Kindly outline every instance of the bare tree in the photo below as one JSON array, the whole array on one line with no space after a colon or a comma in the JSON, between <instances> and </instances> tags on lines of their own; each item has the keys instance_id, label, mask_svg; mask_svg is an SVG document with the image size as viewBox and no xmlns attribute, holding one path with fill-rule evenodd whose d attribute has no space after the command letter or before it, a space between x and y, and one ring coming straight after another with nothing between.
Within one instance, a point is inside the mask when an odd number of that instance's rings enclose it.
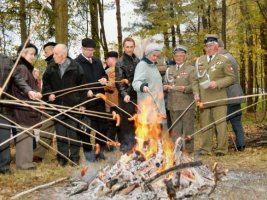
<instances>
[{"instance_id":1,"label":"bare tree","mask_svg":"<svg viewBox=\"0 0 267 200\"><path fill-rule=\"evenodd\" d=\"M116 6L116 13L117 27L117 31L118 37L117 35L118 43L118 49L119 55L122 55L122 32L121 19L120 4L120 0L115 0Z\"/></svg>"}]
</instances>

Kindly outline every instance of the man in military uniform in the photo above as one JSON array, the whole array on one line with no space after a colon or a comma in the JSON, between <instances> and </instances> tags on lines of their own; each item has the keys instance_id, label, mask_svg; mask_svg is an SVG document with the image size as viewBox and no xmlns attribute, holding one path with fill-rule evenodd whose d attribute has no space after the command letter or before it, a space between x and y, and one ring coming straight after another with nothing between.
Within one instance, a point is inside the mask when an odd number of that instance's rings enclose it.
<instances>
[{"instance_id":1,"label":"man in military uniform","mask_svg":"<svg viewBox=\"0 0 267 200\"><path fill-rule=\"evenodd\" d=\"M193 70L194 72L194 67L186 62L187 47L180 45L173 50L173 54L175 65L173 65L167 69L164 82L164 90L167 90L167 107L170 112L171 120L173 123L180 117L184 110L188 108L188 107L194 100L192 91L191 80L194 75ZM173 127L171 134L171 138L173 139L174 143L178 137L184 137L193 133L194 127L194 106L191 106L184 114L179 121L177 121ZM186 142L185 149L189 152L193 152L193 140Z\"/></svg>"},{"instance_id":2,"label":"man in military uniform","mask_svg":"<svg viewBox=\"0 0 267 200\"><path fill-rule=\"evenodd\" d=\"M195 76L192 83L192 87L194 95L194 99L197 101L206 102L221 99L227 98L226 87L230 86L234 81L234 74L231 62L224 56L218 53L218 35L214 34L206 34L204 42L206 55L199 57L196 61L196 71ZM228 145L227 128L226 119L214 124L215 128L210 127L202 132L201 136L200 149L196 154L203 155L211 155L212 150L213 146L213 130L217 131L216 132L217 144L215 151L215 156L224 156L228 151ZM227 105L216 105L218 106L208 107L200 110L200 123L201 127L205 127L219 119L226 117L227 109Z\"/></svg>"}]
</instances>

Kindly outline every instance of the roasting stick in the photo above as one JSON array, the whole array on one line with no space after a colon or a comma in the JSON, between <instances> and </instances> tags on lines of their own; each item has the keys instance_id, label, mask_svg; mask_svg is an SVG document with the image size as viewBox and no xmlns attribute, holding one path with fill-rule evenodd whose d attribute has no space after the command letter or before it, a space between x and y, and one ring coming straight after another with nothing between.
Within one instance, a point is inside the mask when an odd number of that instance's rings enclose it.
<instances>
[{"instance_id":1,"label":"roasting stick","mask_svg":"<svg viewBox=\"0 0 267 200\"><path fill-rule=\"evenodd\" d=\"M104 95L105 94L99 93L95 95L95 97L103 99L103 100L109 104L112 104L110 105L114 106L121 111L127 115L132 118L133 116L129 113L117 105L111 101L107 99L108 98Z\"/></svg>"},{"instance_id":2,"label":"roasting stick","mask_svg":"<svg viewBox=\"0 0 267 200\"><path fill-rule=\"evenodd\" d=\"M78 140L73 139L63 136L57 135L53 133L41 130L40 131L40 132L45 133L45 134L55 136L56 138L60 138L75 142L84 144L89 145L90 145L94 146L95 145L87 142L85 142ZM25 127L12 125L0 123L0 126L4 127L13 128L17 128L23 130L24 130L27 128ZM15 124L14 121L10 120L9 121L10 123ZM6 119L1 113L0 116L1 117Z\"/></svg>"},{"instance_id":3,"label":"roasting stick","mask_svg":"<svg viewBox=\"0 0 267 200\"><path fill-rule=\"evenodd\" d=\"M36 138L38 136L36 136L30 132L30 129L21 127L20 125L6 117L1 114L0 115L0 116L11 123L16 125L16 127L18 127L20 129L25 130L21 132L24 133L26 132L31 136ZM40 142L47 147L51 149L63 157L76 166L78 166L78 165L66 156L51 146L49 145L41 139L39 139ZM20 133L15 136L20 135L22 135Z\"/></svg>"},{"instance_id":4,"label":"roasting stick","mask_svg":"<svg viewBox=\"0 0 267 200\"><path fill-rule=\"evenodd\" d=\"M250 107L252 107L259 103L266 101L267 101L267 98L266 100L262 100L257 102L245 107L238 110L217 120L211 123L195 132L189 136L191 138L198 133L201 132L206 129L210 127L219 122L221 122L226 119L226 118L231 116Z\"/></svg>"},{"instance_id":5,"label":"roasting stick","mask_svg":"<svg viewBox=\"0 0 267 200\"><path fill-rule=\"evenodd\" d=\"M86 90L101 89L105 87L106 86L102 86L98 87L94 87L86 88L81 88L73 90L68 91L60 94L58 96L57 94L57 98L68 94L70 93Z\"/></svg>"},{"instance_id":6,"label":"roasting stick","mask_svg":"<svg viewBox=\"0 0 267 200\"><path fill-rule=\"evenodd\" d=\"M170 132L170 131L173 127L183 116L192 106L195 102L195 100L193 100L190 104L181 114L172 124L170 128L169 127L168 132Z\"/></svg>"},{"instance_id":7,"label":"roasting stick","mask_svg":"<svg viewBox=\"0 0 267 200\"><path fill-rule=\"evenodd\" d=\"M235 97L228 98L215 100L214 101L204 102L198 102L197 106L200 108L204 108L212 106L216 106L218 102L219 103L223 102L224 103L231 100L236 100L241 99L254 97L259 96L266 96L267 94L267 93L263 93L261 94L257 94L247 95Z\"/></svg>"},{"instance_id":8,"label":"roasting stick","mask_svg":"<svg viewBox=\"0 0 267 200\"><path fill-rule=\"evenodd\" d=\"M76 89L81 88L85 86L96 85L96 84L100 84L101 83L97 81L97 82L88 83L72 87L66 88L64 89L51 92L45 93L42 95L44 96L52 94L54 94L62 92L70 91ZM123 79L120 81L115 81L115 82L124 84L128 84L128 80L127 79Z\"/></svg>"},{"instance_id":9,"label":"roasting stick","mask_svg":"<svg viewBox=\"0 0 267 200\"><path fill-rule=\"evenodd\" d=\"M19 133L3 142L0 145L1 146L12 140L17 137L30 130L38 127L44 123L50 120L58 120L57 117L65 113L70 111L75 108L94 100L96 99L94 98L95 99L90 99L86 101L72 107L71 107L68 109L53 116L51 116L48 114L38 109L36 109L32 107L32 109L37 110L39 112L40 112L46 116L48 116L48 118L34 125ZM13 99L15 99L20 102L27 105L28 104L21 100L16 98L9 94L4 92L4 94ZM80 131L82 130L78 129L76 129ZM72 127L69 125L68 125L68 126Z\"/></svg>"},{"instance_id":10,"label":"roasting stick","mask_svg":"<svg viewBox=\"0 0 267 200\"><path fill-rule=\"evenodd\" d=\"M68 114L65 111L64 113L62 112L59 112L64 114L64 115L77 122L81 124L92 131L95 131L93 132L97 133L104 138L108 140L106 141L104 140L96 137L95 135L88 133L87 134L96 139L99 139L97 140L107 143L105 142L109 141L115 144L116 142L106 136L98 131L91 127L85 123ZM44 104L45 105L50 106L52 108L56 108L51 104L49 104L41 100L38 100L39 102ZM97 99L99 98L94 98L94 100Z\"/></svg>"},{"instance_id":11,"label":"roasting stick","mask_svg":"<svg viewBox=\"0 0 267 200\"><path fill-rule=\"evenodd\" d=\"M12 68L3 85L2 84L2 89L0 91L0 98L4 92L5 89L11 77L14 72L19 61L22 55L23 51L28 43L30 39L32 34L37 26L38 20L42 19L41 18L41 16L46 5L46 3L43 3L41 8L36 19L37 19L34 23L32 28L29 32L29 34L23 46L23 47L18 56L15 63Z\"/></svg>"},{"instance_id":12,"label":"roasting stick","mask_svg":"<svg viewBox=\"0 0 267 200\"><path fill-rule=\"evenodd\" d=\"M98 115L87 113L88 112L82 113L79 111L72 110L72 111L69 112L71 113L80 114L80 115L82 114L83 115L96 117L110 120L114 120L113 118L105 116ZM19 103L18 103L14 101L4 100L0 100L0 103L12 105L14 105L26 107L31 107L30 105L26 105ZM64 111L65 109L52 108L44 107L39 105L41 103L38 103L38 107L37 105L35 105L31 106L37 109L53 111L56 111L61 110L59 111Z\"/></svg>"}]
</instances>

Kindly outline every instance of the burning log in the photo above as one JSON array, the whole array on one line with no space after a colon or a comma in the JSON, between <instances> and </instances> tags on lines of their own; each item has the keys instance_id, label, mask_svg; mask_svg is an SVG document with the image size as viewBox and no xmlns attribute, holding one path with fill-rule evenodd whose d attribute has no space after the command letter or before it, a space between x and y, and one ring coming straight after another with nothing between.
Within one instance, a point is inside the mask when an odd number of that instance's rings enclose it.
<instances>
[{"instance_id":1,"label":"burning log","mask_svg":"<svg viewBox=\"0 0 267 200\"><path fill-rule=\"evenodd\" d=\"M165 179L164 182L166 186L167 193L170 200L174 200L176 197L176 192L172 181L170 178L169 180Z\"/></svg>"},{"instance_id":2,"label":"burning log","mask_svg":"<svg viewBox=\"0 0 267 200\"><path fill-rule=\"evenodd\" d=\"M150 183L157 179L158 178L164 175L165 175L170 172L177 170L181 170L186 168L195 167L202 165L202 162L200 161L192 161L194 162L187 163L183 163L179 165L175 166L165 170L166 171L163 171L157 174L153 177L152 177L144 182L149 183Z\"/></svg>"}]
</instances>

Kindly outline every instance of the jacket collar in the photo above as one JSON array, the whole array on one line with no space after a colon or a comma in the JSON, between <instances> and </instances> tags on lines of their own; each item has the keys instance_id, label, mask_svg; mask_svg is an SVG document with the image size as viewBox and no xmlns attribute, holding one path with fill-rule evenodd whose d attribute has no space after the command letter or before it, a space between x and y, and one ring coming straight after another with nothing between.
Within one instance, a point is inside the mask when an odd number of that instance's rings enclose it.
<instances>
[{"instance_id":1,"label":"jacket collar","mask_svg":"<svg viewBox=\"0 0 267 200\"><path fill-rule=\"evenodd\" d=\"M30 63L23 57L21 57L18 64L20 64L25 65L30 72L32 72L34 68L34 66Z\"/></svg>"},{"instance_id":2,"label":"jacket collar","mask_svg":"<svg viewBox=\"0 0 267 200\"><path fill-rule=\"evenodd\" d=\"M148 58L144 56L142 59L142 61L146 62L148 64L155 64L156 66L157 62L154 63L148 59Z\"/></svg>"}]
</instances>

